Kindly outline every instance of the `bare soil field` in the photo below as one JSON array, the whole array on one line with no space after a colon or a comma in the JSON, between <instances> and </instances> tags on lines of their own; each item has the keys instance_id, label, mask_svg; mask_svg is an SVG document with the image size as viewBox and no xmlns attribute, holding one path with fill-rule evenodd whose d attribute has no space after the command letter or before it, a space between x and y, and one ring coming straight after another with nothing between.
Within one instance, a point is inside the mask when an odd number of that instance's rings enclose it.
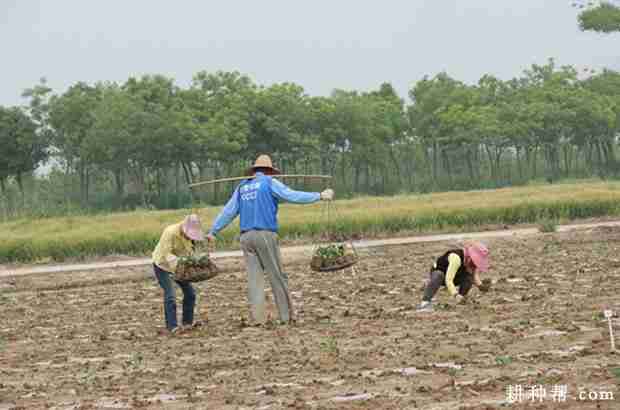
<instances>
[{"instance_id":1,"label":"bare soil field","mask_svg":"<svg viewBox=\"0 0 620 410\"><path fill-rule=\"evenodd\" d=\"M620 228L598 228L593 230L518 238L490 240L492 290L486 294L474 289L470 303L456 306L441 289L433 313L416 313L415 306L421 300L421 288L433 259L454 244L438 243L365 249L355 269L319 274L310 270L307 259L287 264L297 319L291 326L247 327L246 282L242 264L236 272L199 284L198 318L209 320L207 325L172 337L163 331L162 291L153 278L144 278L144 269L63 274L4 279L0 283L0 409L437 409L620 409L620 355L611 353L607 321L601 316L604 309L620 310ZM508 386L523 388L523 398L515 403L508 402ZM619 319L613 318L614 331L620 332ZM540 386L537 396L531 397L532 386ZM566 398L559 392L566 385Z\"/></svg>"}]
</instances>

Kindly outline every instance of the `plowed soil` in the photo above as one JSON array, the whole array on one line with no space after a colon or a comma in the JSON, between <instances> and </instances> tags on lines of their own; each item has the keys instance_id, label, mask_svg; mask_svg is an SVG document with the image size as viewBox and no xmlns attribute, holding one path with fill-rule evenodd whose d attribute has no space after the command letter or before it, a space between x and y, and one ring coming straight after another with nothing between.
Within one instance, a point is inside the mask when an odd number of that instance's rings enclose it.
<instances>
[{"instance_id":1,"label":"plowed soil","mask_svg":"<svg viewBox=\"0 0 620 410\"><path fill-rule=\"evenodd\" d=\"M247 327L246 276L242 270L196 285L199 295L197 316L208 324L175 336L164 331L161 289L153 278L144 279L140 270L80 273L7 279L0 283L0 409L438 409L620 409L620 355L611 353L608 323L601 313L606 309L620 310L620 229L602 228L586 231L487 241L491 251L491 291L485 294L474 288L467 304L457 305L440 289L433 313L417 313L415 307L421 300L423 283L434 259L454 244L444 243L365 249L354 269L322 273L312 271L307 260L287 264L297 321L291 326L276 325L275 320L264 327ZM524 391L522 397L508 397L510 387ZM619 320L612 318L613 331L620 332ZM272 317L276 314L268 293Z\"/></svg>"}]
</instances>

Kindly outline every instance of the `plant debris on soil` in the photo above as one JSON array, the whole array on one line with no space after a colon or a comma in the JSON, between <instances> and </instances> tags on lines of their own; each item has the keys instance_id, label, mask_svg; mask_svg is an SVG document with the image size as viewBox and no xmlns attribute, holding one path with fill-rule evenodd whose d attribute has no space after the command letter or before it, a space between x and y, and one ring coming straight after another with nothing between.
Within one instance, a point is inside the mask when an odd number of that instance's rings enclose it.
<instances>
[{"instance_id":1,"label":"plant debris on soil","mask_svg":"<svg viewBox=\"0 0 620 410\"><path fill-rule=\"evenodd\" d=\"M489 279L487 293L474 288L469 303L456 305L443 288L435 299L435 312L417 313L414 307L421 301L422 285L435 258L454 245L446 242L364 249L355 268L329 273L312 272L306 259L286 265L296 317L293 325L279 325L269 292L271 322L261 327L247 325L246 273L242 270L194 285L198 295L196 320L208 320L207 324L172 336L164 330L162 292L155 280L136 270L63 274L0 280L0 409L436 409L619 409L620 355L611 352L608 325L601 312L608 308L617 313L611 320L615 333L619 334L620 288L620 228L487 241L491 254L491 270L481 278ZM522 403L508 403L509 386L522 386L524 395ZM528 394L533 386L544 386L546 397L532 399ZM554 386L567 386L566 401L556 401ZM593 392L600 400L579 398Z\"/></svg>"}]
</instances>

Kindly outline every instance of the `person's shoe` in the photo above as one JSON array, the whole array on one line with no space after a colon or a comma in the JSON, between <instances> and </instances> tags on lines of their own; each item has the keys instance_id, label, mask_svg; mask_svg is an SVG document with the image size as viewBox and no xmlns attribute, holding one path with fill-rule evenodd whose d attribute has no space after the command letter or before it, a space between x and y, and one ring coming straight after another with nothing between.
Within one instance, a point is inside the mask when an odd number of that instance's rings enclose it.
<instances>
[{"instance_id":1,"label":"person's shoe","mask_svg":"<svg viewBox=\"0 0 620 410\"><path fill-rule=\"evenodd\" d=\"M417 306L416 311L419 312L431 312L434 310L431 301L423 301Z\"/></svg>"},{"instance_id":2,"label":"person's shoe","mask_svg":"<svg viewBox=\"0 0 620 410\"><path fill-rule=\"evenodd\" d=\"M208 320L198 320L192 324L188 326L192 328L197 328L206 326L208 324Z\"/></svg>"},{"instance_id":3,"label":"person's shoe","mask_svg":"<svg viewBox=\"0 0 620 410\"><path fill-rule=\"evenodd\" d=\"M181 334L184 330L183 326L177 326L169 331L169 334L173 336L176 335Z\"/></svg>"}]
</instances>

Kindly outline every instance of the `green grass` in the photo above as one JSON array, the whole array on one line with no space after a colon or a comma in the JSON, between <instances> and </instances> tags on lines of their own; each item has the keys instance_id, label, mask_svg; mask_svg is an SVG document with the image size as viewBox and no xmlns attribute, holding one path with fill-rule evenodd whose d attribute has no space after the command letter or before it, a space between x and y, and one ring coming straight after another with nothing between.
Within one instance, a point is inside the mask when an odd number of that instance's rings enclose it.
<instances>
[{"instance_id":1,"label":"green grass","mask_svg":"<svg viewBox=\"0 0 620 410\"><path fill-rule=\"evenodd\" d=\"M557 229L558 221L551 219L544 219L539 222L539 231L543 233L552 233L557 231Z\"/></svg>"},{"instance_id":2,"label":"green grass","mask_svg":"<svg viewBox=\"0 0 620 410\"><path fill-rule=\"evenodd\" d=\"M331 227L334 232L348 236L370 237L403 233L459 231L482 228L486 225L533 223L543 224L547 221L560 222L584 218L620 215L620 182L589 182L551 185L541 185L482 191L452 192L375 198L367 197L336 201L330 212ZM48 262L108 255L148 255L155 246L163 229L169 224L180 221L190 210L172 211L144 211L91 216L76 216L42 219L20 219L0 224L0 263L15 262ZM313 240L325 231L326 211L324 202L310 205L281 205L280 218L280 236L286 240ZM237 247L238 224L234 223L221 234L220 248ZM208 228L222 207L203 207L196 210Z\"/></svg>"}]
</instances>

